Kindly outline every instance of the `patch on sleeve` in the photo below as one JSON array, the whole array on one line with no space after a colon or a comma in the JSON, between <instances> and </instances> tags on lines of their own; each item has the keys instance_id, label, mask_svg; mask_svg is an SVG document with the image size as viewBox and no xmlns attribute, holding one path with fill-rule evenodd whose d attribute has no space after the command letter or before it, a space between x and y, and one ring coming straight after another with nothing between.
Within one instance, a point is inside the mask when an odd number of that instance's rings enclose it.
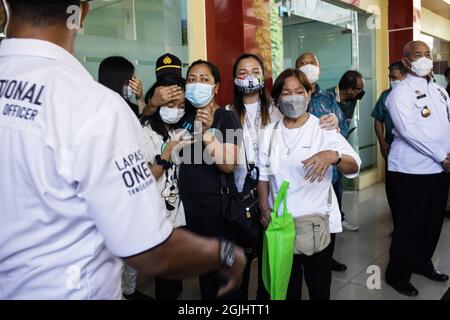
<instances>
[{"instance_id":1,"label":"patch on sleeve","mask_svg":"<svg viewBox=\"0 0 450 320\"><path fill-rule=\"evenodd\" d=\"M149 188L155 181L151 173L150 169L146 160L142 152L139 150L115 161L116 167L121 176L123 184L130 196L133 196Z\"/></svg>"}]
</instances>

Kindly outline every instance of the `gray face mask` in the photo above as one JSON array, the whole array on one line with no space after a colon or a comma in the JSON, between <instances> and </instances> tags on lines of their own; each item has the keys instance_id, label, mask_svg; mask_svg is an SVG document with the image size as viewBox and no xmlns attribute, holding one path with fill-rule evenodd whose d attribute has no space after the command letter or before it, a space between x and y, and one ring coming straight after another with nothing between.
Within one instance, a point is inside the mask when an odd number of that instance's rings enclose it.
<instances>
[{"instance_id":1,"label":"gray face mask","mask_svg":"<svg viewBox=\"0 0 450 320\"><path fill-rule=\"evenodd\" d=\"M286 117L294 119L300 117L306 113L308 109L309 103L309 98L302 95L297 95L293 96L289 96L283 97L279 100L279 104L280 112Z\"/></svg>"}]
</instances>

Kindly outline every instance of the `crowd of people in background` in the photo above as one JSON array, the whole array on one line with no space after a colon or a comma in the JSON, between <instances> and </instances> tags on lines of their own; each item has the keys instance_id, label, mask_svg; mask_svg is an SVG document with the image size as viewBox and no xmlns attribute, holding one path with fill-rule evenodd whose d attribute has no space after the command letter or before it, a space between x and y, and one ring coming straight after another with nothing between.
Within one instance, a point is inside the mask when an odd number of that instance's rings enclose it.
<instances>
[{"instance_id":1,"label":"crowd of people in background","mask_svg":"<svg viewBox=\"0 0 450 320\"><path fill-rule=\"evenodd\" d=\"M159 58L156 67L156 82L147 93L143 104L142 83L134 77L134 69L124 58L112 57L105 59L100 68L99 81L121 94L141 121L147 141L146 155L166 205L167 213L175 227L183 227L201 235L223 237L239 244L240 235L224 217L222 207L220 176L224 175L232 193L242 192L248 174L256 166L260 172L258 189L261 224L260 240L255 248L246 248L248 260L241 289L225 298L247 300L252 259L259 257L257 299L269 299L261 277L262 236L269 222L274 198L283 181L289 181L292 189L288 198L295 215L303 215L320 208L328 199L318 199L318 195L327 196L327 186L332 185L334 203L330 223L331 243L326 249L312 256L296 255L287 298L293 300L301 298L301 283L304 276L312 299L330 299L331 271L340 272L347 270L347 266L333 259L336 233L344 231L358 231L359 227L346 220L342 207L343 176L355 178L362 161L346 140L352 131L350 127L358 101L365 97L363 75L354 69L345 72L336 87L324 90L317 83L321 75L320 61L313 52L304 52L297 58L294 69L287 69L276 80L271 94L266 86L264 64L256 54L244 54L237 58L233 67L234 92L227 107L221 109L215 101L221 81L219 70L210 62L199 60L190 65L185 81L181 72L182 61L168 52ZM202 124L202 133L219 130L225 138L227 129L244 129L241 141L221 141L217 146L234 160L226 165L212 164L183 164L178 153L185 147L194 148L195 121ZM388 173L387 159L394 137L394 125L387 108L387 97L406 77L408 70L400 60L389 66L390 88L382 93L373 110L374 126ZM183 289L181 281L173 282L155 279L156 299L176 299ZM221 280L217 273L199 276L202 299L215 299ZM147 298L136 290L136 273L124 268L124 288L130 284L132 289L124 289L126 298ZM304 169L300 160L306 163L318 161L324 164L319 183L314 175ZM115 86L103 76L105 67L116 60L117 70L108 68L108 77L121 80L121 86ZM325 150L343 151L337 166L334 152L326 155ZM273 145L273 129L278 129L279 141ZM139 107L130 102L131 94L135 94ZM268 172L275 162L276 173ZM267 148L272 148L271 155L268 160ZM393 225L395 230L396 219L393 213ZM446 78L450 77L447 69Z\"/></svg>"},{"instance_id":2,"label":"crowd of people in background","mask_svg":"<svg viewBox=\"0 0 450 320\"><path fill-rule=\"evenodd\" d=\"M152 172L156 179L170 219L176 228L185 228L201 235L223 237L239 244L241 236L223 216L221 189L221 176L225 177L227 185L233 194L242 192L248 174L256 165L261 173L260 180L265 185L269 175L261 159L262 133L277 123L283 133L276 145L281 148L284 142L286 147L299 161L310 158L309 168L314 168L315 161L324 162L323 172L312 173L301 185L296 185L296 178L277 173L271 189L276 194L282 179L291 181L292 199L301 196L306 207L300 207L297 215L306 214L309 198L304 198L309 192L322 193L315 186L316 174L320 174L324 191L329 183L335 192L331 233L333 240L328 249L318 257L302 262L309 266L305 276L311 291L311 297L328 298L331 281L331 271L346 271L346 266L332 259L336 232L342 232L342 220L346 225L346 230L355 231L359 228L348 223L342 214L342 178L340 166L345 167L347 175L355 177L362 161L345 140L349 132L348 125L353 115L357 100L362 98L364 84L362 75L355 71L346 73L338 86L327 91L321 89L317 83L320 75L320 64L314 53L304 53L297 59L296 68L288 70L277 79L271 96L265 81L264 62L255 54L244 54L237 58L233 68L234 92L227 107L220 108L215 101L221 82L219 70L209 62L200 60L192 63L184 79L181 70L183 61L168 52L159 58L155 70L156 81L146 94L142 94L142 82L136 79L133 65L123 57L108 57L100 65L98 81L121 95L142 123L146 139L145 154ZM228 137L226 130L243 129L241 141L233 140L220 141L203 147L210 150L211 157L226 156L234 161L224 164L220 161L183 164L179 152L191 147L194 155L195 134L209 132L214 136L214 131L219 130L223 137ZM255 248L246 248L248 261L241 289L224 298L237 299L248 299L251 261L259 256L257 299L269 299L261 278L261 262L263 229L261 225L260 240ZM156 278L155 283L156 299L176 299L182 290L182 281L169 281ZM214 273L199 276L202 299L215 299L221 282L220 275ZM145 295L136 290L136 272L126 265L123 274L124 297L132 299L146 299ZM301 262L295 270L294 284L289 299L299 299L301 295ZM278 167L289 171L288 162L296 165L301 172L303 165L292 158L282 160ZM262 211L270 211L271 206L268 194L263 191L262 195L266 199L259 204ZM343 160L341 165L332 167L338 156L337 149L342 150ZM332 148L331 154L320 153L328 148ZM299 155L303 143L309 146ZM319 208L328 202L323 198L323 203L316 203ZM131 102L133 94L139 105ZM346 106L346 116L339 105ZM301 98L301 104L296 100L289 102L284 101ZM349 172L347 161L353 163ZM326 134L322 139L318 139L319 134ZM339 221L335 221L335 214L339 215ZM310 128L305 133L306 122ZM323 179L331 173L330 179Z\"/></svg>"}]
</instances>

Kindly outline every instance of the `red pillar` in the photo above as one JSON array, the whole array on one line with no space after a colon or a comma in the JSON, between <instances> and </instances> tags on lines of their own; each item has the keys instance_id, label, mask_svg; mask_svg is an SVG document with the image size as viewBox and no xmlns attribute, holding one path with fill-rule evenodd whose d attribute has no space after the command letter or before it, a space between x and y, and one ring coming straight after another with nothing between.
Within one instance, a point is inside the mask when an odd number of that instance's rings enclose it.
<instances>
[{"instance_id":1,"label":"red pillar","mask_svg":"<svg viewBox=\"0 0 450 320\"><path fill-rule=\"evenodd\" d=\"M233 94L233 76L232 71L235 60L243 53L251 53L256 54L262 58L265 63L268 83L271 84L271 40L269 14L269 0L206 0L206 20L207 48L208 60L218 66L222 77L222 81L218 101L219 105L223 106L231 102Z\"/></svg>"},{"instance_id":2,"label":"red pillar","mask_svg":"<svg viewBox=\"0 0 450 320\"><path fill-rule=\"evenodd\" d=\"M388 10L389 14L389 37L390 63L398 61L403 57L403 48L406 43L413 40L414 36L414 15L415 17L413 0L389 0L389 5Z\"/></svg>"}]
</instances>

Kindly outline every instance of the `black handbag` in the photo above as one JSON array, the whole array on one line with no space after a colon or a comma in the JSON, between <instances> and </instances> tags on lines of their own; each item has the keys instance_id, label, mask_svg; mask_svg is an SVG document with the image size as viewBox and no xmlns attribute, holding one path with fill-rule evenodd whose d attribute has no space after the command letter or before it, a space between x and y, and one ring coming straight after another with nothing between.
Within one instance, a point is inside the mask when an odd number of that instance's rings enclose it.
<instances>
[{"instance_id":1,"label":"black handbag","mask_svg":"<svg viewBox=\"0 0 450 320\"><path fill-rule=\"evenodd\" d=\"M232 226L237 233L238 237L238 244L247 249L251 249L255 250L258 242L260 225L259 204L257 189L257 185L259 178L259 170L256 166L247 164L247 174L242 192L231 193L228 185L226 175L221 173L220 177L221 181L222 211L226 220L230 222Z\"/></svg>"}]
</instances>

